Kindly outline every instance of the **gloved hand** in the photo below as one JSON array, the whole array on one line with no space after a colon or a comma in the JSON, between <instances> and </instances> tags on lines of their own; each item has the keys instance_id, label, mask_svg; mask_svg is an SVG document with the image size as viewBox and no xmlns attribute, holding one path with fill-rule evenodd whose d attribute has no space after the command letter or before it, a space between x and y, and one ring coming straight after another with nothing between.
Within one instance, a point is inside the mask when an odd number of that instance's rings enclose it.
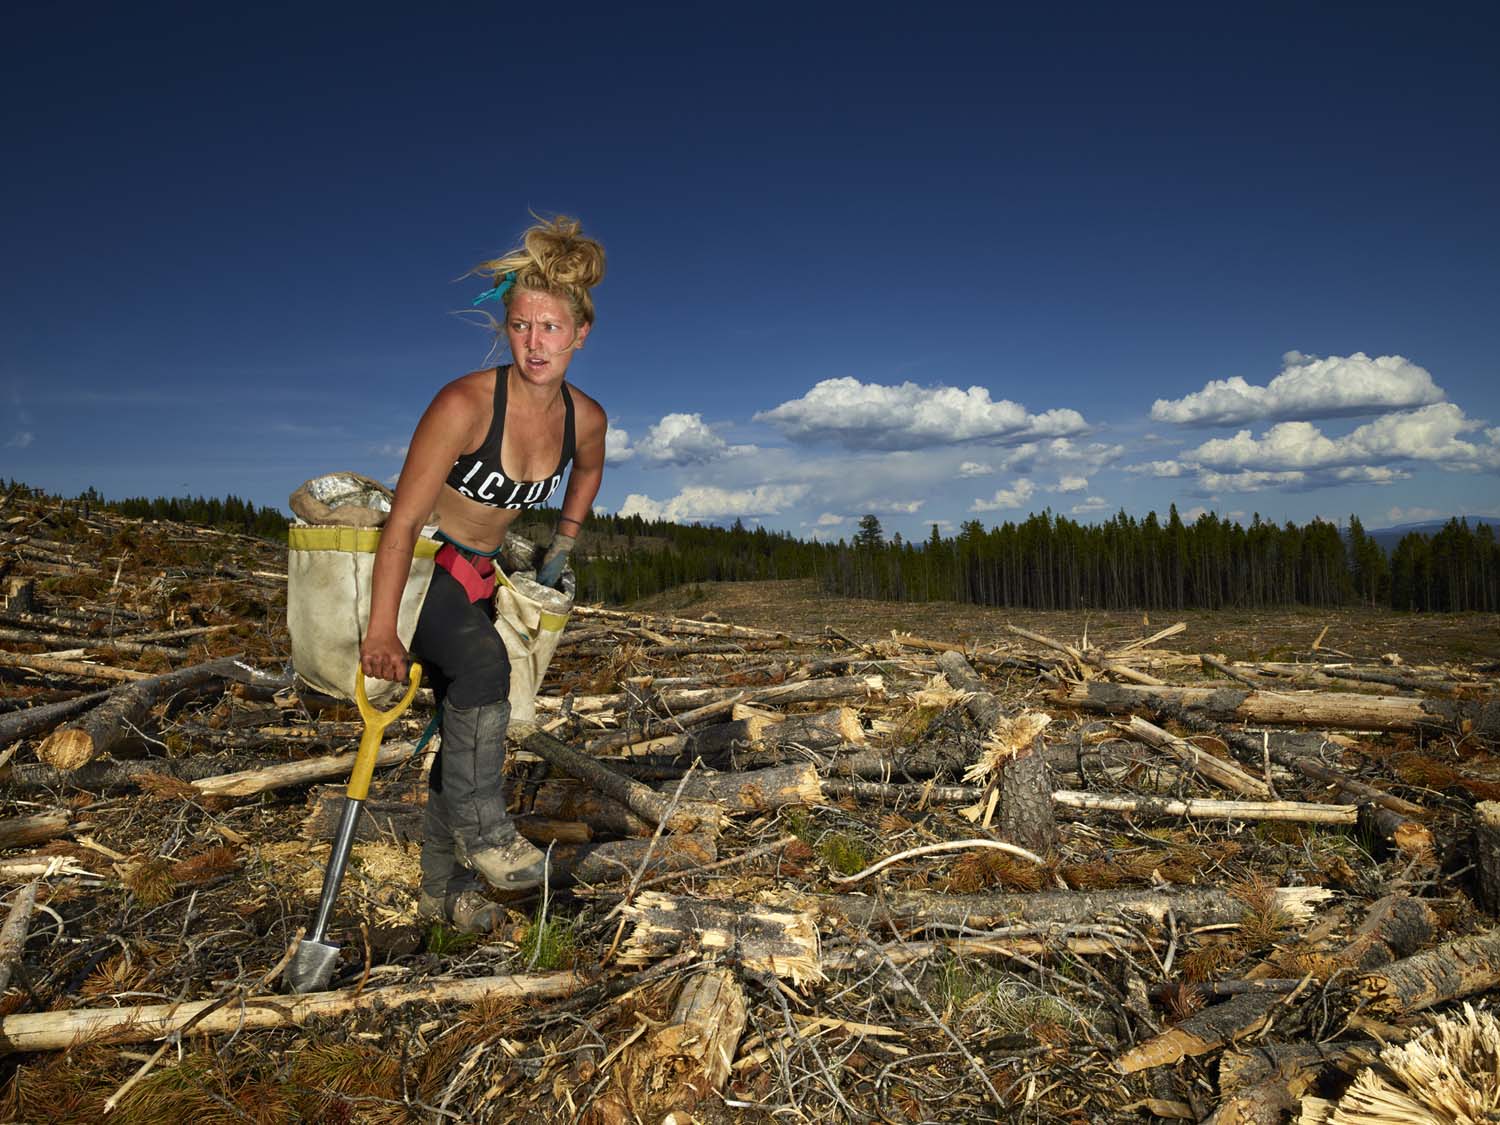
<instances>
[{"instance_id":1,"label":"gloved hand","mask_svg":"<svg viewBox=\"0 0 1500 1125\"><path fill-rule=\"evenodd\" d=\"M536 581L542 585L557 589L562 573L575 542L576 537L556 532L537 572Z\"/></svg>"}]
</instances>

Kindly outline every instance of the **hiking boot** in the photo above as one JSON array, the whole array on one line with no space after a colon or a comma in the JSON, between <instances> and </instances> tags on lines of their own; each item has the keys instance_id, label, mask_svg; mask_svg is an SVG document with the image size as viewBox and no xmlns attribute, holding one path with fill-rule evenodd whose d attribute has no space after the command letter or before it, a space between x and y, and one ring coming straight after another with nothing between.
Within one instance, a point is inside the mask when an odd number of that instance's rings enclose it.
<instances>
[{"instance_id":1,"label":"hiking boot","mask_svg":"<svg viewBox=\"0 0 1500 1125\"><path fill-rule=\"evenodd\" d=\"M499 905L487 899L479 889L474 888L440 899L423 891L420 895L417 916L421 921L440 922L466 934L487 933L496 928L504 921L504 912Z\"/></svg>"},{"instance_id":2,"label":"hiking boot","mask_svg":"<svg viewBox=\"0 0 1500 1125\"><path fill-rule=\"evenodd\" d=\"M545 855L522 836L516 835L508 843L470 851L461 838L456 841L455 850L459 861L481 876L498 890L513 891L530 889L542 884L545 867Z\"/></svg>"}]
</instances>

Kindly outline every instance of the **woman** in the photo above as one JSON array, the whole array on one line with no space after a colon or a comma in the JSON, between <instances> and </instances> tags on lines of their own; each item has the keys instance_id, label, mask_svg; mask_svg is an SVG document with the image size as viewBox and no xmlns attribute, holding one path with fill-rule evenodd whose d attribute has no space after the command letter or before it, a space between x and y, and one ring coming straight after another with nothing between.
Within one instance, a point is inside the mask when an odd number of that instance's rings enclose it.
<instances>
[{"instance_id":1,"label":"woman","mask_svg":"<svg viewBox=\"0 0 1500 1125\"><path fill-rule=\"evenodd\" d=\"M460 377L439 390L414 431L374 563L370 622L360 655L364 673L397 681L406 677L408 654L396 634L399 603L420 531L434 513L443 547L413 635L412 654L424 664L442 708L442 744L432 772L424 825L420 914L472 931L488 929L499 917L471 870L499 889L526 889L542 882L544 856L517 833L505 807L501 786L508 715L509 667L504 645L493 625L494 558L518 512L546 503L572 460L559 523L536 577L554 587L600 487L604 463L606 416L596 401L564 383L574 352L582 348L595 320L589 291L603 276L606 259L599 243L582 235L579 222L561 216L528 229L520 248L475 268L495 281L474 303L501 299L511 363Z\"/></svg>"}]
</instances>

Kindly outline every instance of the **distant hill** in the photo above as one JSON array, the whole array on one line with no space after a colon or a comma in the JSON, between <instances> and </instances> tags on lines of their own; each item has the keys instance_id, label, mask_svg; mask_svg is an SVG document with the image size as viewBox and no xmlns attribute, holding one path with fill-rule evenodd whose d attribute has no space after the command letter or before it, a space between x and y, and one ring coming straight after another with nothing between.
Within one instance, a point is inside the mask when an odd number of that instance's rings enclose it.
<instances>
[{"instance_id":1,"label":"distant hill","mask_svg":"<svg viewBox=\"0 0 1500 1125\"><path fill-rule=\"evenodd\" d=\"M1366 529L1366 533L1389 554L1406 534L1414 532L1431 537L1440 531L1448 523L1448 518L1401 524L1379 529ZM1488 525L1500 539L1500 518L1470 515L1455 517L1466 521L1471 530L1475 530L1481 525Z\"/></svg>"}]
</instances>

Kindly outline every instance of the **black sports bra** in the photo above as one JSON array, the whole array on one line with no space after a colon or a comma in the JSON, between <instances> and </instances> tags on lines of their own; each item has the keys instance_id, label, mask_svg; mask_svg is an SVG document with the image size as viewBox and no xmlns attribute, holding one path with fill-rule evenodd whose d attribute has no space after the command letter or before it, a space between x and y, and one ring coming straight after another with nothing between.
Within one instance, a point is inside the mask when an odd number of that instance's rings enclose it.
<instances>
[{"instance_id":1,"label":"black sports bra","mask_svg":"<svg viewBox=\"0 0 1500 1125\"><path fill-rule=\"evenodd\" d=\"M550 477L536 481L514 481L507 477L501 465L501 450L506 411L509 368L497 369L492 421L489 430L478 449L461 455L455 462L445 482L464 496L491 507L503 509L528 509L542 505L555 493L565 469L575 454L574 404L567 383L560 385L565 407L564 433L560 459L556 471Z\"/></svg>"}]
</instances>

